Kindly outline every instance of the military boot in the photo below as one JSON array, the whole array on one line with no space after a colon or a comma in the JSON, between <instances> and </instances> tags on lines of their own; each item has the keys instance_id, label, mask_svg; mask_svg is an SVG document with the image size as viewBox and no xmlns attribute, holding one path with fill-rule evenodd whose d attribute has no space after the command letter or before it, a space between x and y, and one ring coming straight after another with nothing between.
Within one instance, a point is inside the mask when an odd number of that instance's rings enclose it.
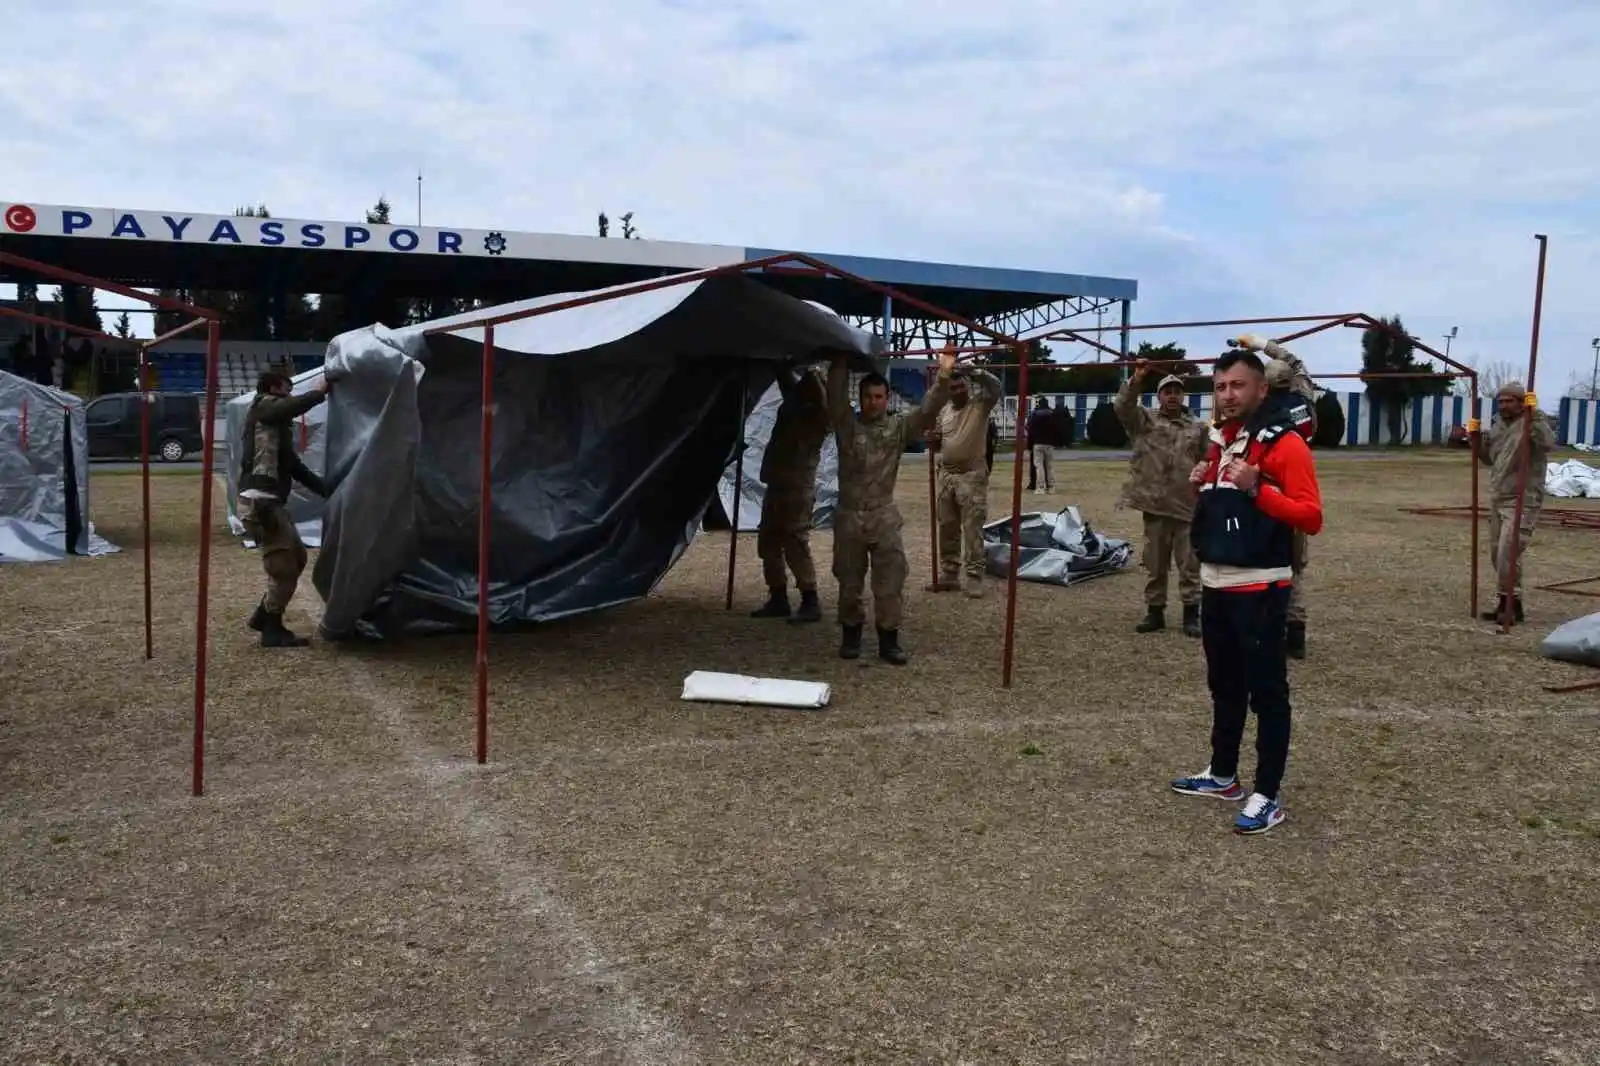
<instances>
[{"instance_id":1,"label":"military boot","mask_svg":"<svg viewBox=\"0 0 1600 1066\"><path fill-rule=\"evenodd\" d=\"M898 643L898 630L878 628L877 632L878 642L878 655L880 659L892 665L901 666L907 664L909 657Z\"/></svg>"},{"instance_id":2,"label":"military boot","mask_svg":"<svg viewBox=\"0 0 1600 1066\"><path fill-rule=\"evenodd\" d=\"M1147 615L1134 627L1137 633L1145 634L1159 631L1165 629L1164 612L1164 607L1147 607Z\"/></svg>"},{"instance_id":3,"label":"military boot","mask_svg":"<svg viewBox=\"0 0 1600 1066\"><path fill-rule=\"evenodd\" d=\"M263 631L266 624L267 612L263 598L258 604L247 622L248 628L259 633Z\"/></svg>"},{"instance_id":4,"label":"military boot","mask_svg":"<svg viewBox=\"0 0 1600 1066\"><path fill-rule=\"evenodd\" d=\"M960 572L944 572L938 579L925 586L925 592L938 593L959 591L961 587Z\"/></svg>"},{"instance_id":5,"label":"military boot","mask_svg":"<svg viewBox=\"0 0 1600 1066\"><path fill-rule=\"evenodd\" d=\"M801 599L798 609L788 621L792 624L821 622L822 615L817 590L801 590Z\"/></svg>"},{"instance_id":6,"label":"military boot","mask_svg":"<svg viewBox=\"0 0 1600 1066\"><path fill-rule=\"evenodd\" d=\"M1306 627L1303 621L1292 621L1287 623L1286 630L1286 643L1285 648L1289 657L1298 660L1304 660L1306 656Z\"/></svg>"},{"instance_id":7,"label":"military boot","mask_svg":"<svg viewBox=\"0 0 1600 1066\"><path fill-rule=\"evenodd\" d=\"M859 624L842 626L842 636L839 651L840 658L850 660L859 659L861 652L863 626Z\"/></svg>"},{"instance_id":8,"label":"military boot","mask_svg":"<svg viewBox=\"0 0 1600 1066\"><path fill-rule=\"evenodd\" d=\"M311 643L309 639L298 636L284 626L281 614L264 613L264 623L261 631L260 646L264 648L289 648L308 647Z\"/></svg>"},{"instance_id":9,"label":"military boot","mask_svg":"<svg viewBox=\"0 0 1600 1066\"><path fill-rule=\"evenodd\" d=\"M1507 602L1506 596L1501 595L1497 600L1497 605L1493 610L1482 612L1480 616L1483 621L1498 622ZM1525 619L1523 606L1520 595L1512 598L1512 610L1513 618L1516 623L1522 623Z\"/></svg>"},{"instance_id":10,"label":"military boot","mask_svg":"<svg viewBox=\"0 0 1600 1066\"><path fill-rule=\"evenodd\" d=\"M965 580L965 594L968 598L979 599L983 598L985 594L984 577L980 574L969 574Z\"/></svg>"},{"instance_id":11,"label":"military boot","mask_svg":"<svg viewBox=\"0 0 1600 1066\"><path fill-rule=\"evenodd\" d=\"M1184 635L1193 638L1200 638L1202 634L1200 616L1200 609L1198 604L1183 604L1182 626Z\"/></svg>"},{"instance_id":12,"label":"military boot","mask_svg":"<svg viewBox=\"0 0 1600 1066\"><path fill-rule=\"evenodd\" d=\"M791 610L785 589L774 588L769 590L769 598L763 605L750 613L751 618L790 618Z\"/></svg>"}]
</instances>

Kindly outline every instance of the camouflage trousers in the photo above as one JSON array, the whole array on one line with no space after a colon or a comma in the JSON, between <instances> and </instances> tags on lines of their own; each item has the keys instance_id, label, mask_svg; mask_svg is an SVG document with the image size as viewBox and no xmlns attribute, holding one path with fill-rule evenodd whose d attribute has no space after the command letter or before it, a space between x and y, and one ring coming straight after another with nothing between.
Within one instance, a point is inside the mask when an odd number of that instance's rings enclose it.
<instances>
[{"instance_id":1,"label":"camouflage trousers","mask_svg":"<svg viewBox=\"0 0 1600 1066\"><path fill-rule=\"evenodd\" d=\"M814 488L798 489L769 486L763 499L756 546L767 588L786 591L788 571L793 571L796 587L803 592L814 592L817 586L815 569L809 544L814 502Z\"/></svg>"},{"instance_id":2,"label":"camouflage trousers","mask_svg":"<svg viewBox=\"0 0 1600 1066\"><path fill-rule=\"evenodd\" d=\"M262 604L268 613L281 615L295 594L299 579L307 564L307 550L286 507L273 501L257 500L241 496L237 501L238 515L248 537L255 541L261 554L266 581Z\"/></svg>"},{"instance_id":3,"label":"camouflage trousers","mask_svg":"<svg viewBox=\"0 0 1600 1066\"><path fill-rule=\"evenodd\" d=\"M1511 560L1511 532L1515 525L1515 497L1508 500L1494 500L1489 507L1489 548L1496 577L1495 596L1503 594L1509 572L1514 596L1522 596L1521 560L1534 535L1543 501L1526 501L1519 533L1516 560Z\"/></svg>"},{"instance_id":4,"label":"camouflage trousers","mask_svg":"<svg viewBox=\"0 0 1600 1066\"><path fill-rule=\"evenodd\" d=\"M982 580L986 571L986 557L982 534L987 515L988 470L981 467L970 471L939 470L937 485L937 509L939 553L942 580L952 580L961 572L964 555L966 573L971 579Z\"/></svg>"},{"instance_id":5,"label":"camouflage trousers","mask_svg":"<svg viewBox=\"0 0 1600 1066\"><path fill-rule=\"evenodd\" d=\"M902 538L903 520L896 506L892 504L879 508L835 512L833 535L833 573L839 584L838 621L843 626L863 625L865 621L863 594L870 568L874 622L878 629L899 630L903 619L903 591L908 569Z\"/></svg>"},{"instance_id":6,"label":"camouflage trousers","mask_svg":"<svg viewBox=\"0 0 1600 1066\"><path fill-rule=\"evenodd\" d=\"M1190 544L1190 522L1179 519L1145 512L1143 516L1145 541L1143 562L1148 578L1145 590L1146 607L1165 608L1167 601L1170 568L1177 568L1180 600L1184 606L1199 605L1201 589L1199 562Z\"/></svg>"},{"instance_id":7,"label":"camouflage trousers","mask_svg":"<svg viewBox=\"0 0 1600 1066\"><path fill-rule=\"evenodd\" d=\"M1298 531L1293 534L1292 543L1292 564L1293 576L1286 618L1287 622L1303 626L1306 620L1303 596L1305 581L1305 572L1308 560L1308 536Z\"/></svg>"}]
</instances>

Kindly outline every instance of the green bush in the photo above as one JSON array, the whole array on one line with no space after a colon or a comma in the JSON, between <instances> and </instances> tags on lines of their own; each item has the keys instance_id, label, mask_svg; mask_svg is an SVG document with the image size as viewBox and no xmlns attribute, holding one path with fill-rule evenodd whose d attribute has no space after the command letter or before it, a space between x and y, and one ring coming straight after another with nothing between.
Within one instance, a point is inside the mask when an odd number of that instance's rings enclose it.
<instances>
[{"instance_id":1,"label":"green bush","mask_svg":"<svg viewBox=\"0 0 1600 1066\"><path fill-rule=\"evenodd\" d=\"M1120 448L1127 446L1129 439L1125 428L1116 415L1113 405L1109 402L1102 402L1092 411L1087 424L1087 439L1090 444L1103 447Z\"/></svg>"},{"instance_id":2,"label":"green bush","mask_svg":"<svg viewBox=\"0 0 1600 1066\"><path fill-rule=\"evenodd\" d=\"M1344 442L1346 430L1346 418L1335 394L1331 392L1323 392L1315 402L1317 426L1312 441L1313 447L1326 448L1340 447Z\"/></svg>"}]
</instances>

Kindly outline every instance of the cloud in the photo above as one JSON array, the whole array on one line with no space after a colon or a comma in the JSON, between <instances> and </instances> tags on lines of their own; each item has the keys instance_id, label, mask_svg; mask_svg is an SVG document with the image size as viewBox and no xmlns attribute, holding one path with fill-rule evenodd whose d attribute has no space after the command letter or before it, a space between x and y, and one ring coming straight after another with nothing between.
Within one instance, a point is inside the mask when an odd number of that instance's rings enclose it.
<instances>
[{"instance_id":1,"label":"cloud","mask_svg":"<svg viewBox=\"0 0 1600 1066\"><path fill-rule=\"evenodd\" d=\"M9 121L4 198L206 211L262 200L283 216L351 218L383 192L409 220L420 166L429 223L588 233L598 210L634 211L643 236L1138 277L1140 321L1353 310L1400 314L1425 339L1460 325L1459 351L1522 360L1527 349L1536 231L1552 236L1541 376L1546 394L1589 363L1600 269L1600 8L1579 2L1251 0L1210 7L1171 0L1127 0L1116 5L1010 0L967 5L919 0L712 3L707 0L541 5L282 1L244 13L199 0L30 3L7 17L11 37L56 44L17 51L0 70L0 97ZM1353 333L1306 342L1314 366L1351 370L1358 355ZM1176 337L1205 349L1221 339L1206 332Z\"/></svg>"}]
</instances>

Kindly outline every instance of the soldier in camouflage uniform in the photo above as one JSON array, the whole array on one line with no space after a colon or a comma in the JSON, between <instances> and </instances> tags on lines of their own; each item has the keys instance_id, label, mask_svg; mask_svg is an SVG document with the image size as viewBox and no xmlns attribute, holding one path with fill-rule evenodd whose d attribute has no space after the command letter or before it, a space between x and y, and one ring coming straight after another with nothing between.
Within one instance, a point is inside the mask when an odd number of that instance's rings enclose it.
<instances>
[{"instance_id":1,"label":"soldier in camouflage uniform","mask_svg":"<svg viewBox=\"0 0 1600 1066\"><path fill-rule=\"evenodd\" d=\"M1544 503L1546 466L1557 439L1546 418L1537 411L1534 398L1521 383L1512 381L1497 390L1497 417L1486 439L1480 439L1478 453L1481 462L1490 466L1489 548L1497 578L1497 607L1480 615L1484 621L1495 621L1506 606L1505 587L1509 576L1512 588L1512 611L1515 622L1524 621L1520 560L1533 536ZM1511 534L1515 521L1520 448L1525 418L1532 418L1522 516L1516 560L1511 559ZM1468 423L1468 433L1480 433L1476 418Z\"/></svg>"},{"instance_id":2,"label":"soldier in camouflage uniform","mask_svg":"<svg viewBox=\"0 0 1600 1066\"><path fill-rule=\"evenodd\" d=\"M1149 364L1141 360L1114 400L1113 408L1133 444L1129 477L1118 505L1142 511L1145 540L1144 562L1148 577L1145 592L1147 615L1134 627L1139 634L1164 630L1169 566L1176 565L1183 616L1183 632L1192 638L1201 636L1199 565L1191 549L1189 529L1196 498L1189 478L1194 465L1205 458L1208 441L1208 425L1189 411L1182 377L1167 375L1158 384L1156 409L1144 407L1140 399Z\"/></svg>"},{"instance_id":3,"label":"soldier in camouflage uniform","mask_svg":"<svg viewBox=\"0 0 1600 1066\"><path fill-rule=\"evenodd\" d=\"M982 451L989 415L998 403L1002 389L999 379L983 370L956 370L950 383L950 400L941 410L928 438L937 458L937 512L940 578L927 588L931 592L959 591L965 554L966 592L972 598L982 597L986 563L982 529L986 519L989 470Z\"/></svg>"},{"instance_id":4,"label":"soldier in camouflage uniform","mask_svg":"<svg viewBox=\"0 0 1600 1066\"><path fill-rule=\"evenodd\" d=\"M839 655L846 659L859 659L864 621L863 590L870 569L879 658L894 665L904 665L909 658L899 644L903 588L908 569L901 536L903 521L893 497L898 471L907 442L925 434L948 397L957 354L949 349L941 354L938 381L928 389L921 406L905 414L888 414L888 383L880 374L867 374L859 384L860 414L853 413L848 398L848 363L842 355L831 363L827 381L828 412L839 444L839 501L834 520L834 574L839 583L839 622L843 631Z\"/></svg>"},{"instance_id":5,"label":"soldier in camouflage uniform","mask_svg":"<svg viewBox=\"0 0 1600 1066\"><path fill-rule=\"evenodd\" d=\"M779 373L778 382L783 397L763 458L760 477L766 487L757 539L757 551L769 591L768 602L751 613L755 618L787 618L796 624L821 621L815 571L809 545L815 497L815 485L821 447L830 425L825 391L819 373L803 368L795 381L787 367ZM787 594L787 566L792 571L801 599L798 610L792 614Z\"/></svg>"},{"instance_id":6,"label":"soldier in camouflage uniform","mask_svg":"<svg viewBox=\"0 0 1600 1066\"><path fill-rule=\"evenodd\" d=\"M266 591L247 624L259 633L262 647L305 647L310 643L284 627L283 615L307 563L307 552L286 505L295 480L325 498L329 491L320 478L303 464L294 447L294 420L325 400L330 384L324 377L314 391L294 396L289 375L270 370L259 377L255 397L246 416L243 430L240 493L237 502L238 515L249 537L258 544L266 577Z\"/></svg>"},{"instance_id":7,"label":"soldier in camouflage uniform","mask_svg":"<svg viewBox=\"0 0 1600 1066\"><path fill-rule=\"evenodd\" d=\"M1276 341L1247 334L1228 342L1231 347L1241 347L1262 353L1267 358L1265 370L1270 394L1291 407L1291 417L1297 431L1310 443L1316 429L1315 387L1302 361ZM1304 660L1306 653L1306 616L1303 598L1308 557L1308 537L1297 530L1293 535L1293 581L1287 615L1286 650L1290 657Z\"/></svg>"}]
</instances>

